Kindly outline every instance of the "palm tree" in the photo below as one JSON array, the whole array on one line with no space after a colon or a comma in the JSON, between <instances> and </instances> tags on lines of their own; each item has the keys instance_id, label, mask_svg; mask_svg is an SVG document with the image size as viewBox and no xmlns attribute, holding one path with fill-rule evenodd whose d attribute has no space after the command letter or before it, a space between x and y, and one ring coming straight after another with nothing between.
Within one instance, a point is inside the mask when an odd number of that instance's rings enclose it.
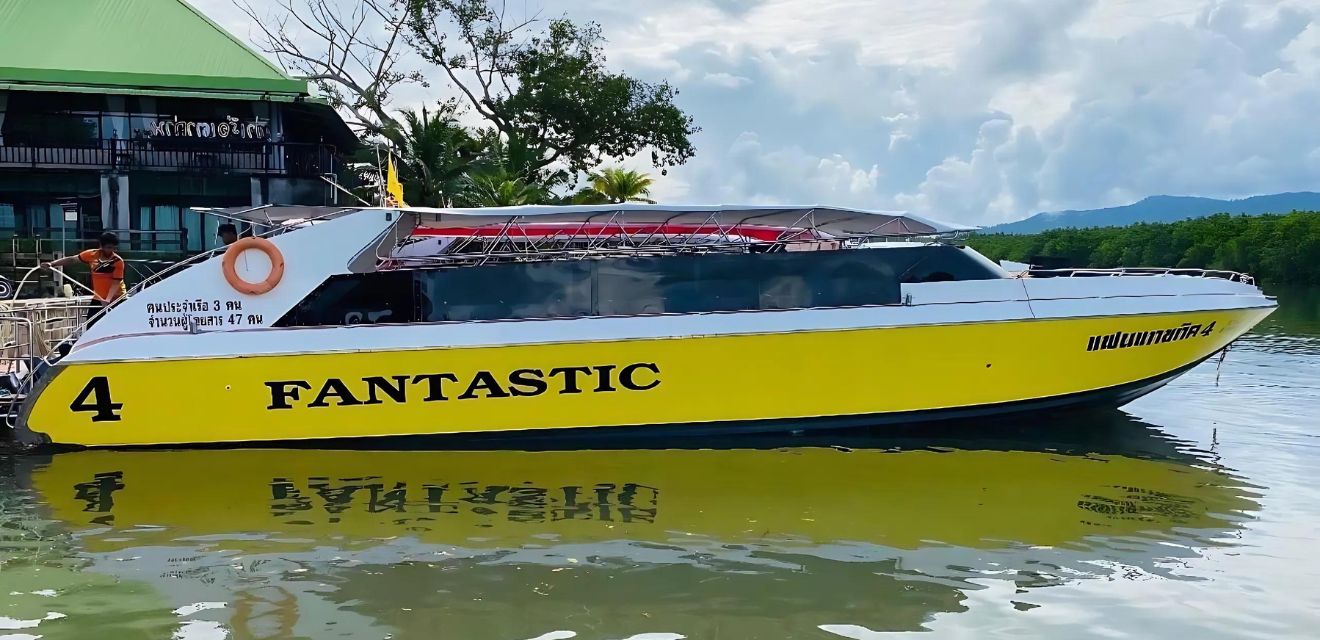
<instances>
[{"instance_id":1,"label":"palm tree","mask_svg":"<svg viewBox=\"0 0 1320 640\"><path fill-rule=\"evenodd\" d=\"M501 167L472 174L465 179L462 197L463 204L476 207L516 206L547 203L552 197L549 191L538 185L529 184L520 177L511 175Z\"/></svg>"},{"instance_id":2,"label":"palm tree","mask_svg":"<svg viewBox=\"0 0 1320 640\"><path fill-rule=\"evenodd\" d=\"M503 135L494 130L481 131L478 141L484 151L481 163L484 171L499 170L509 177L518 179L529 185L535 185L547 193L559 188L569 186L572 182L572 176L566 169L547 166L544 161L544 149L519 134Z\"/></svg>"},{"instance_id":3,"label":"palm tree","mask_svg":"<svg viewBox=\"0 0 1320 640\"><path fill-rule=\"evenodd\" d=\"M402 111L402 126L388 128L384 134L394 145L400 154L399 172L404 188L404 200L413 205L426 206L451 206L464 189L467 175L474 167L480 156L479 143L456 120L453 106L443 102L437 113L431 115L425 107L418 112Z\"/></svg>"},{"instance_id":4,"label":"palm tree","mask_svg":"<svg viewBox=\"0 0 1320 640\"><path fill-rule=\"evenodd\" d=\"M647 197L654 180L647 174L621 168L606 168L590 175L590 190L596 192L608 203L638 202L655 203L655 201ZM575 195L575 202L579 198L588 199L596 197L588 194L584 190Z\"/></svg>"},{"instance_id":5,"label":"palm tree","mask_svg":"<svg viewBox=\"0 0 1320 640\"><path fill-rule=\"evenodd\" d=\"M589 205L607 204L611 202L607 196L591 186L587 186L582 188L571 196L564 199L566 204Z\"/></svg>"}]
</instances>

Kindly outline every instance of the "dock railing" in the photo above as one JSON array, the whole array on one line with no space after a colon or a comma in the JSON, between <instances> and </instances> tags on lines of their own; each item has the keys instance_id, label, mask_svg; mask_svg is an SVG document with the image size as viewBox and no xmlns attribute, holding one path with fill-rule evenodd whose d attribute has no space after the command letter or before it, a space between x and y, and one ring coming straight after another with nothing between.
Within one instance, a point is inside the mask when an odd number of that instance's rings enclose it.
<instances>
[{"instance_id":1,"label":"dock railing","mask_svg":"<svg viewBox=\"0 0 1320 640\"><path fill-rule=\"evenodd\" d=\"M102 307L89 296L66 298L46 298L0 301L0 414L12 418L39 373L62 355L61 344L69 344L83 328L88 315Z\"/></svg>"}]
</instances>

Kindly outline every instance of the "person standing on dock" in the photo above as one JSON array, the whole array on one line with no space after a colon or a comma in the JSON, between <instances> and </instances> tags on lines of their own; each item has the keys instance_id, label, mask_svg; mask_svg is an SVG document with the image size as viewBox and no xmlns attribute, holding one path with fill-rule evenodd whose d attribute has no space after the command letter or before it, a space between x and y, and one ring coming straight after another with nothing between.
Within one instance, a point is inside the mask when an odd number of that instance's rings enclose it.
<instances>
[{"instance_id":1,"label":"person standing on dock","mask_svg":"<svg viewBox=\"0 0 1320 640\"><path fill-rule=\"evenodd\" d=\"M126 287L124 283L125 263L123 259L117 252L119 243L117 235L111 232L101 233L98 248L85 250L77 254L49 262L43 262L41 266L45 269L64 266L79 262L86 264L91 272L91 282L96 304L89 309L88 316L90 318L107 306L126 294Z\"/></svg>"}]
</instances>

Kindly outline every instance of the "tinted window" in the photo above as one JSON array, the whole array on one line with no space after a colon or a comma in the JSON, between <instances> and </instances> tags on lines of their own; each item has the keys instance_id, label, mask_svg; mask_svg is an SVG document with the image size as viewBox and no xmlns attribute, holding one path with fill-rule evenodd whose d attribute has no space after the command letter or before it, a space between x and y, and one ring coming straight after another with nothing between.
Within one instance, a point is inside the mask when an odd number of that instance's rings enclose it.
<instances>
[{"instance_id":1,"label":"tinted window","mask_svg":"<svg viewBox=\"0 0 1320 640\"><path fill-rule=\"evenodd\" d=\"M1000 277L952 246L918 246L863 250L638 257L493 265L346 275L331 278L281 321L280 326L334 325L361 322L418 322L654 314L895 304L900 302L900 282L987 279Z\"/></svg>"},{"instance_id":2,"label":"tinted window","mask_svg":"<svg viewBox=\"0 0 1320 640\"><path fill-rule=\"evenodd\" d=\"M534 263L506 264L414 272L422 299L422 319L428 321L548 317L569 317L591 315L592 304L591 277L593 262L542 262Z\"/></svg>"},{"instance_id":3,"label":"tinted window","mask_svg":"<svg viewBox=\"0 0 1320 640\"><path fill-rule=\"evenodd\" d=\"M368 274L349 274L330 278L279 321L275 326L321 326L382 323L415 322L417 317L414 273L404 271L393 271Z\"/></svg>"},{"instance_id":4,"label":"tinted window","mask_svg":"<svg viewBox=\"0 0 1320 640\"><path fill-rule=\"evenodd\" d=\"M629 258L603 261L596 264L597 298L597 315L631 315L653 313L684 313L757 309L757 287L755 279L748 272L747 255L708 255Z\"/></svg>"}]
</instances>

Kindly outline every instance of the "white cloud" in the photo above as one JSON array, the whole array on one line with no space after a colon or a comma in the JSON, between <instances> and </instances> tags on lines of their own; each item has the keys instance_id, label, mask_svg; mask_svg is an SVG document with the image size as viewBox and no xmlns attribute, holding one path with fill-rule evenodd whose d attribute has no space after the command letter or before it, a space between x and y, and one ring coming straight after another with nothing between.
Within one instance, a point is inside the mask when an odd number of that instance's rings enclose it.
<instances>
[{"instance_id":1,"label":"white cloud","mask_svg":"<svg viewBox=\"0 0 1320 640\"><path fill-rule=\"evenodd\" d=\"M1320 188L1320 128L1313 123L1320 97L1320 0L753 0L689 0L644 4L597 0L540 1L544 13L602 22L612 65L651 80L668 79L681 90L680 103L700 124L697 158L657 179L656 194L661 200L822 202L884 208L899 207L962 222L990 223L1051 209L1104 206L1159 193L1236 196L1275 191ZM198 0L204 10L243 35L226 0Z\"/></svg>"},{"instance_id":2,"label":"white cloud","mask_svg":"<svg viewBox=\"0 0 1320 640\"><path fill-rule=\"evenodd\" d=\"M714 85L730 89L736 89L750 83L751 79L741 76L735 75L725 72L715 72L711 73L706 73L703 78L704 82Z\"/></svg>"},{"instance_id":3,"label":"white cloud","mask_svg":"<svg viewBox=\"0 0 1320 640\"><path fill-rule=\"evenodd\" d=\"M724 170L698 173L692 180L690 192L712 194L712 200L725 203L767 204L771 203L822 204L816 200L821 193L832 194L831 204L871 207L876 203L881 176L879 166L858 167L839 155L820 157L811 155L798 147L767 148L756 133L743 131L722 154L726 161Z\"/></svg>"},{"instance_id":4,"label":"white cloud","mask_svg":"<svg viewBox=\"0 0 1320 640\"><path fill-rule=\"evenodd\" d=\"M1076 72L1079 79L1073 108L1044 135L1049 155L1039 180L1043 197L1057 204L1083 206L1156 193L1192 193L1208 195L1232 195L1316 187L1307 159L1320 144L1320 133L1312 123L1320 91L1315 74L1301 73L1281 57L1286 46L1308 25L1310 17L1286 7L1253 22L1244 5L1220 4L1206 8L1192 24L1155 24L1116 40L1083 43L1085 59Z\"/></svg>"},{"instance_id":5,"label":"white cloud","mask_svg":"<svg viewBox=\"0 0 1320 640\"><path fill-rule=\"evenodd\" d=\"M820 201L904 208L959 221L990 224L1047 209L1106 206L1160 193L1236 196L1272 191L1317 188L1320 130L1311 123L1320 95L1320 38L1313 7L1256 5L1236 2L1169 2L1164 14L1150 13L1159 0L1132 5L1136 18L1122 20L1112 4L1038 2L994 1L981 6L976 37L953 49L950 65L908 64L871 60L856 40L824 42L802 54L772 47L743 55L754 68L743 75L763 74L781 96L776 127L741 129L743 144L705 146L693 165L675 173L732 176L724 185L712 179L693 180L688 195L696 200L747 195L764 200ZM886 179L858 182L826 179L838 166ZM765 96L759 93L743 103L748 110L764 110ZM739 108L726 99L718 105L721 114Z\"/></svg>"},{"instance_id":6,"label":"white cloud","mask_svg":"<svg viewBox=\"0 0 1320 640\"><path fill-rule=\"evenodd\" d=\"M1039 169L1042 158L1042 150L1034 130L1029 127L1015 127L1011 120L1005 118L986 121L981 127L975 146L968 158L952 157L929 169L916 193L900 193L895 200L899 208L923 212L936 212L947 217L989 223L1013 220L1024 206L1034 206L1039 197L1036 181L1028 178ZM966 216L965 212L983 212L982 217Z\"/></svg>"}]
</instances>

